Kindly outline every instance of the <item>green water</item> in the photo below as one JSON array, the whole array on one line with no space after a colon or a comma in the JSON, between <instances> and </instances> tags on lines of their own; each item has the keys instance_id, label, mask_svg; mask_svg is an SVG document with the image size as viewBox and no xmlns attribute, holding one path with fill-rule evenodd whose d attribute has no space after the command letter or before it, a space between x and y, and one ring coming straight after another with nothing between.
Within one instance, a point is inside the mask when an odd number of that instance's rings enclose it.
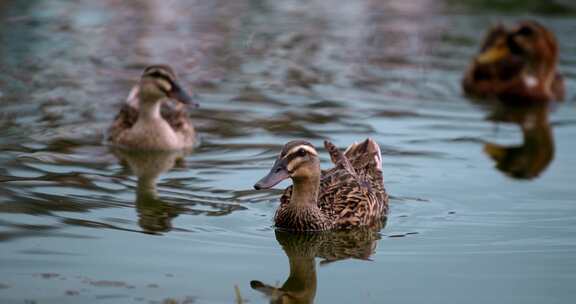
<instances>
[{"instance_id":1,"label":"green water","mask_svg":"<svg viewBox=\"0 0 576 304\"><path fill-rule=\"evenodd\" d=\"M261 303L282 295L296 297L303 303L570 303L576 296L576 191L573 174L576 167L576 41L576 15L570 1L526 2L526 6L483 6L477 1L458 5L452 1L249 1L2 1L0 9L0 303L204 303ZM274 232L272 220L284 182L272 191L254 191L251 186L266 173L285 141L306 138L319 147L325 138L342 147L369 136L382 146L385 185L392 198L390 216L383 230L298 236ZM536 18L555 32L561 48L560 69L566 78L567 101L544 108L513 109L479 105L462 96L459 81L486 28L498 20L511 23L522 18ZM102 134L146 64L159 62L171 64L202 106L191 114L202 141L192 154L123 154L104 145ZM487 151L505 152L508 157L496 163ZM323 168L331 166L324 150L320 150Z\"/></svg>"}]
</instances>

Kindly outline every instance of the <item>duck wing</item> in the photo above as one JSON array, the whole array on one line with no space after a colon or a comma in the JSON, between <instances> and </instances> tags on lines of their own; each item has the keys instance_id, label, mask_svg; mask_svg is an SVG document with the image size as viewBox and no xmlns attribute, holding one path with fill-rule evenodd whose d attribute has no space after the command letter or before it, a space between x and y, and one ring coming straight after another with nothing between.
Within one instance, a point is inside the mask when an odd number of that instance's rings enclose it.
<instances>
[{"instance_id":1,"label":"duck wing","mask_svg":"<svg viewBox=\"0 0 576 304\"><path fill-rule=\"evenodd\" d=\"M321 192L319 200L320 207L330 213L336 219L338 227L343 228L374 224L374 222L381 219L386 214L388 197L384 188L381 167L382 159L379 146L370 138L361 143L354 143L342 154L332 143L324 143L331 156L332 161L337 165L333 168L326 171L321 182Z\"/></svg>"},{"instance_id":2,"label":"duck wing","mask_svg":"<svg viewBox=\"0 0 576 304\"><path fill-rule=\"evenodd\" d=\"M350 161L355 170L360 174L367 171L374 169L381 171L382 167L382 158L381 151L379 145L375 141L369 138L364 141L360 143L354 143L345 150L344 154Z\"/></svg>"},{"instance_id":3,"label":"duck wing","mask_svg":"<svg viewBox=\"0 0 576 304\"><path fill-rule=\"evenodd\" d=\"M320 208L336 222L336 227L341 228L357 226L364 222L367 211L365 202L370 190L370 185L362 182L351 162L335 145L328 141L324 141L324 146L329 153L332 161L335 165L335 167L325 171L321 179L320 192L318 202Z\"/></svg>"},{"instance_id":4,"label":"duck wing","mask_svg":"<svg viewBox=\"0 0 576 304\"><path fill-rule=\"evenodd\" d=\"M190 132L191 127L192 125L187 111L184 105L180 104L169 104L165 102L162 106L161 110L161 114L164 120L172 127L174 131L179 132Z\"/></svg>"},{"instance_id":5,"label":"duck wing","mask_svg":"<svg viewBox=\"0 0 576 304\"><path fill-rule=\"evenodd\" d=\"M126 130L130 129L136 122L138 118L138 109L127 103L124 103L115 118L111 126L108 131L108 140L112 141L117 138L118 138L121 133Z\"/></svg>"},{"instance_id":6,"label":"duck wing","mask_svg":"<svg viewBox=\"0 0 576 304\"><path fill-rule=\"evenodd\" d=\"M379 200L383 202L388 200L384 186L382 168L382 157L380 147L375 141L369 138L360 143L355 143L348 147L345 153L346 157L350 160L360 180L365 183L368 183Z\"/></svg>"},{"instance_id":7,"label":"duck wing","mask_svg":"<svg viewBox=\"0 0 576 304\"><path fill-rule=\"evenodd\" d=\"M334 144L328 141L324 141L324 145L329 154L332 161L335 165L333 169L327 171L343 170L349 173L350 175L355 176L356 172L353 166L348 157L343 154Z\"/></svg>"}]
</instances>

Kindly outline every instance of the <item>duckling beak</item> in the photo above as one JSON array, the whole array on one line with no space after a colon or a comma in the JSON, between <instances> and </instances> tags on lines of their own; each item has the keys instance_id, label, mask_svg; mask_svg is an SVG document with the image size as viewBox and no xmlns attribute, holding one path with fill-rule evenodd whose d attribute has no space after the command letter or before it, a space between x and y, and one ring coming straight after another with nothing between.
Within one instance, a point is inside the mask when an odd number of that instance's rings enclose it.
<instances>
[{"instance_id":1,"label":"duckling beak","mask_svg":"<svg viewBox=\"0 0 576 304\"><path fill-rule=\"evenodd\" d=\"M495 62L504 58L509 55L509 51L508 48L504 47L493 47L480 54L476 57L476 61L481 64L487 64Z\"/></svg>"},{"instance_id":2,"label":"duckling beak","mask_svg":"<svg viewBox=\"0 0 576 304\"><path fill-rule=\"evenodd\" d=\"M267 189L271 188L282 181L290 177L290 175L286 167L286 161L282 159L277 159L272 168L268 174L257 182L254 186L255 190Z\"/></svg>"},{"instance_id":3,"label":"duckling beak","mask_svg":"<svg viewBox=\"0 0 576 304\"><path fill-rule=\"evenodd\" d=\"M177 82L173 82L172 84L172 88L168 94L169 97L173 99L177 100L182 103L194 107L199 107L199 104L195 101L190 96Z\"/></svg>"}]
</instances>

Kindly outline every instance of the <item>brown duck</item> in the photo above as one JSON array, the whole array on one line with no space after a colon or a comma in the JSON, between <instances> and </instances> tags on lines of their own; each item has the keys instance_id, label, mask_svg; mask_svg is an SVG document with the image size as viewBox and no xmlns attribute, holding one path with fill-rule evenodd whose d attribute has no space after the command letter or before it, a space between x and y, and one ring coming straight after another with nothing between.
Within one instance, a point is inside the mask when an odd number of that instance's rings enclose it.
<instances>
[{"instance_id":1,"label":"brown duck","mask_svg":"<svg viewBox=\"0 0 576 304\"><path fill-rule=\"evenodd\" d=\"M553 33L537 22L533 21L523 21L511 28L500 25L495 26L487 33L479 53L472 61L464 76L462 84L466 94L474 97L499 99L504 101L517 102L540 102L552 100L562 100L564 96L564 89L563 78L557 71L557 65L559 54L558 45Z\"/></svg>"},{"instance_id":2,"label":"brown duck","mask_svg":"<svg viewBox=\"0 0 576 304\"><path fill-rule=\"evenodd\" d=\"M194 145L195 139L195 131L187 112L186 105L191 103L197 106L182 87L178 83L172 69L165 65L151 65L145 69L138 84L132 91L116 117L108 132L108 140L114 145L133 150L172 150L188 148ZM174 100L178 103L169 104L169 100Z\"/></svg>"},{"instance_id":3,"label":"brown duck","mask_svg":"<svg viewBox=\"0 0 576 304\"><path fill-rule=\"evenodd\" d=\"M384 188L381 168L382 160L380 149L377 143L370 138L361 143L354 143L343 153L336 148L332 143L325 141L325 146L335 167L325 171L320 170L320 161L316 149L308 142L299 140L288 142L282 149L269 174L253 185L257 190L270 188L287 178L292 178L293 185L287 188L282 195L280 205L275 216L275 224L277 228L296 231L319 231L333 229L346 229L362 226L371 226L386 219L388 208L388 196Z\"/></svg>"}]
</instances>

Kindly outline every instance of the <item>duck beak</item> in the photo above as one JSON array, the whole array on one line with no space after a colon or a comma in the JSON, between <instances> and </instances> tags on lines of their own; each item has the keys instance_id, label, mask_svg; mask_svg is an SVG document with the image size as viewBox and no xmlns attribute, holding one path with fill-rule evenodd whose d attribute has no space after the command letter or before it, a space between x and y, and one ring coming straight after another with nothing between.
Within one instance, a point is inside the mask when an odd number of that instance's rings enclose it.
<instances>
[{"instance_id":1,"label":"duck beak","mask_svg":"<svg viewBox=\"0 0 576 304\"><path fill-rule=\"evenodd\" d=\"M199 104L195 101L192 98L177 82L173 82L171 91L169 93L169 97L173 99L177 100L182 103L194 107L199 107Z\"/></svg>"},{"instance_id":2,"label":"duck beak","mask_svg":"<svg viewBox=\"0 0 576 304\"><path fill-rule=\"evenodd\" d=\"M286 167L286 161L282 159L277 159L272 168L268 174L257 182L254 186L255 190L267 189L271 188L282 181L290 177L290 175Z\"/></svg>"},{"instance_id":3,"label":"duck beak","mask_svg":"<svg viewBox=\"0 0 576 304\"><path fill-rule=\"evenodd\" d=\"M476 61L481 64L487 64L495 62L504 58L510 54L508 48L501 46L503 47L493 47L481 53L476 57Z\"/></svg>"}]
</instances>

